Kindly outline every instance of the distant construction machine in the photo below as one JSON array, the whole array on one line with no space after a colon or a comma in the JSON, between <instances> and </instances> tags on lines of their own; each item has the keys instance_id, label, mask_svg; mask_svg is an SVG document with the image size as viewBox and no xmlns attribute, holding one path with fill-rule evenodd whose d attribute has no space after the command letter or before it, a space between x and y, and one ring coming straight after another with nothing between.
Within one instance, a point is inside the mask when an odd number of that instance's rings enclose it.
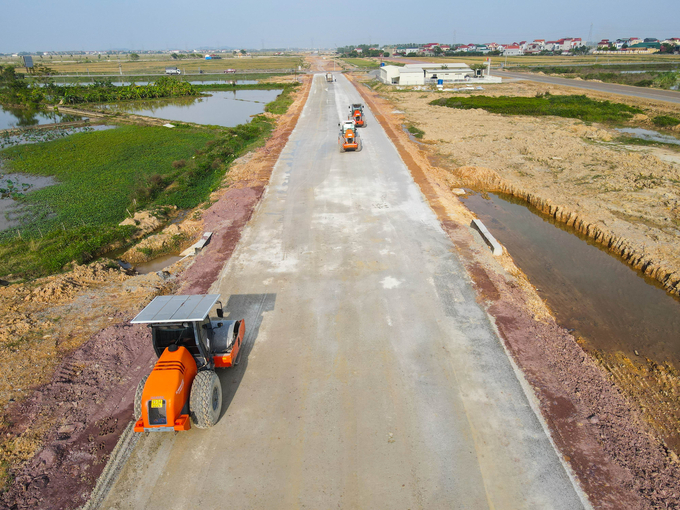
<instances>
[{"instance_id":1,"label":"distant construction machine","mask_svg":"<svg viewBox=\"0 0 680 510\"><path fill-rule=\"evenodd\" d=\"M340 152L353 151L360 151L362 147L362 143L357 131L356 123L352 120L347 120L339 124L340 128L339 141Z\"/></svg>"},{"instance_id":2,"label":"distant construction machine","mask_svg":"<svg viewBox=\"0 0 680 510\"><path fill-rule=\"evenodd\" d=\"M357 127L366 127L367 123L364 114L364 105L361 103L356 103L349 106L350 114L348 118L355 121Z\"/></svg>"},{"instance_id":3,"label":"distant construction machine","mask_svg":"<svg viewBox=\"0 0 680 510\"><path fill-rule=\"evenodd\" d=\"M216 424L220 416L222 404L222 388L214 368L232 367L236 364L245 333L245 324L243 320L224 320L221 302L216 311L217 318L210 318L209 313L219 300L220 294L201 295L158 296L132 320L131 324L146 324L150 327L153 347L159 359L149 375L141 380L137 388L134 402L135 432L154 431L183 431L191 429L191 423L198 428L209 428Z\"/></svg>"}]
</instances>

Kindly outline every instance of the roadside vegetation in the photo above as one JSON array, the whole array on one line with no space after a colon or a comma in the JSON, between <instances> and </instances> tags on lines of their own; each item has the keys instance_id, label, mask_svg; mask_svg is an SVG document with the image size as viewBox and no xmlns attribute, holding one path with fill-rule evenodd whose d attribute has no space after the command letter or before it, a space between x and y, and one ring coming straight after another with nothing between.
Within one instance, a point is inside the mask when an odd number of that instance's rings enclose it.
<instances>
[{"instance_id":1,"label":"roadside vegetation","mask_svg":"<svg viewBox=\"0 0 680 510\"><path fill-rule=\"evenodd\" d=\"M621 122L629 120L636 114L642 113L641 109L623 104L606 101L598 101L591 99L584 95L551 95L547 93L531 97L510 97L506 96L496 97L483 96L442 98L434 100L429 104L460 109L483 109L489 112L507 115L555 116L579 119L588 122Z\"/></svg>"},{"instance_id":2,"label":"roadside vegetation","mask_svg":"<svg viewBox=\"0 0 680 510\"><path fill-rule=\"evenodd\" d=\"M0 159L5 171L54 176L60 184L38 190L17 198L22 207L21 227L0 232L0 276L12 275L13 279L33 278L57 272L72 261L87 262L101 255L114 243L126 245L135 227L121 227L117 224L138 209L155 209L163 212L163 206L174 206L180 209L190 209L202 203L219 185L231 161L266 137L273 130L274 122L259 115L249 123L232 128L219 130L179 126L173 130L162 127L123 126L115 129L77 134L51 142L13 147L0 152Z\"/></svg>"},{"instance_id":3,"label":"roadside vegetation","mask_svg":"<svg viewBox=\"0 0 680 510\"><path fill-rule=\"evenodd\" d=\"M672 128L680 124L680 119L672 116L664 115L660 115L653 118L652 121L655 126L662 128Z\"/></svg>"},{"instance_id":4,"label":"roadside vegetation","mask_svg":"<svg viewBox=\"0 0 680 510\"><path fill-rule=\"evenodd\" d=\"M406 128L410 134L411 133L415 138L419 139L423 139L425 132L414 125L413 124L409 124Z\"/></svg>"},{"instance_id":5,"label":"roadside vegetation","mask_svg":"<svg viewBox=\"0 0 680 510\"><path fill-rule=\"evenodd\" d=\"M299 85L299 83L297 83L283 85L283 89L282 93L278 95L276 99L265 106L265 111L272 114L278 115L285 114L294 101L292 94Z\"/></svg>"}]
</instances>

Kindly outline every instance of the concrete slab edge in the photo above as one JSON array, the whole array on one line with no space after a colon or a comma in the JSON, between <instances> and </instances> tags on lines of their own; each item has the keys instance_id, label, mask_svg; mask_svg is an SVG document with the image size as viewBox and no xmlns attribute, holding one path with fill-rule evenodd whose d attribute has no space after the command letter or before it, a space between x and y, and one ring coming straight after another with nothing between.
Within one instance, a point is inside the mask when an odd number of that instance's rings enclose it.
<instances>
[{"instance_id":1,"label":"concrete slab edge","mask_svg":"<svg viewBox=\"0 0 680 510\"><path fill-rule=\"evenodd\" d=\"M110 490L113 486L139 440L142 434L134 432L134 422L130 421L121 435L114 449L111 454L103 471L99 477L87 503L80 508L80 510L97 510L105 500Z\"/></svg>"},{"instance_id":2,"label":"concrete slab edge","mask_svg":"<svg viewBox=\"0 0 680 510\"><path fill-rule=\"evenodd\" d=\"M523 372L514 359L512 354L507 347L500 332L497 327L495 319L492 315L486 312L487 317L490 322L497 337L507 357L521 387L534 414L539 422L559 460L571 482L574 489L586 510L593 510L593 506L590 501L586 493L583 489L575 473L555 443L553 436L542 414L539 401L531 384L527 381Z\"/></svg>"},{"instance_id":3,"label":"concrete slab edge","mask_svg":"<svg viewBox=\"0 0 680 510\"><path fill-rule=\"evenodd\" d=\"M473 219L472 222L472 226L478 230L484 239L487 244L491 247L492 253L495 256L500 256L503 254L503 250L502 246L498 242L479 219Z\"/></svg>"}]
</instances>

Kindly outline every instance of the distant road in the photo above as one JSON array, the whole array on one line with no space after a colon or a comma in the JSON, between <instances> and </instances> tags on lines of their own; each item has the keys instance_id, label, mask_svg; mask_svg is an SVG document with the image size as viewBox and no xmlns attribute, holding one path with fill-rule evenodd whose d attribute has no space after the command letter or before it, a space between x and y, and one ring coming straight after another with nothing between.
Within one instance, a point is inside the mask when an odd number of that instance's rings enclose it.
<instances>
[{"instance_id":1,"label":"distant road","mask_svg":"<svg viewBox=\"0 0 680 510\"><path fill-rule=\"evenodd\" d=\"M567 86L577 88L597 91L628 96L646 99L676 103L680 103L680 92L668 90L653 89L615 84L585 81L526 73L508 72L494 72L495 76L520 79L536 82Z\"/></svg>"}]
</instances>

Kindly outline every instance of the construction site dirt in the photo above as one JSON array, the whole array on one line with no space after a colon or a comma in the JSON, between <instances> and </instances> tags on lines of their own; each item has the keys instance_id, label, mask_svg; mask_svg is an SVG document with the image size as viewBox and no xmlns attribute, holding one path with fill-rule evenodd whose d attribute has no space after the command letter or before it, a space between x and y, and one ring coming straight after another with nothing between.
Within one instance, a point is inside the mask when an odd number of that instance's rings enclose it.
<instances>
[{"instance_id":1,"label":"construction site dirt","mask_svg":"<svg viewBox=\"0 0 680 510\"><path fill-rule=\"evenodd\" d=\"M305 85L267 145L237 161L228 173L229 185L214 193L211 207L202 213L202 231L213 231L213 239L200 256L176 264L162 272L136 276L101 266L93 269L76 268L73 272L27 285L0 288L1 319L7 324L0 352L14 360L24 357L12 372L8 364L0 399L4 409L0 445L7 484L0 506L7 508L77 508L85 503L116 442L132 416L132 402L136 382L150 370L154 357L146 329L129 325L129 319L158 293L206 293L228 259L268 182L269 175L301 112L311 81L307 77ZM532 386L555 443L596 508L672 508L680 505L677 482L680 472L677 456L668 451L636 401L609 375L603 363L586 354L574 337L557 323L528 280L507 253L495 260L481 239L468 227L473 216L452 193L453 175L449 169L431 163L435 157L430 144L416 145L401 128L405 117L394 111L397 106L362 86L358 87L366 102L392 140L456 248L478 290L478 299L493 317L507 349ZM9 335L19 334L26 339L25 346L9 343ZM47 361L28 356L39 345ZM40 367L38 380L26 371L38 363ZM328 61L313 64L318 71L330 68Z\"/></svg>"},{"instance_id":2,"label":"construction site dirt","mask_svg":"<svg viewBox=\"0 0 680 510\"><path fill-rule=\"evenodd\" d=\"M459 201L454 190L472 183L459 178L458 166L469 164L465 158L483 158L482 142L470 134L478 128L487 112L450 110L428 105L436 93L378 91L358 84L361 94L398 149L458 250L489 312L494 318L508 350L528 379L541 404L541 411L552 432L554 440L596 508L674 508L680 506L680 491L677 485L680 468L677 455L667 443L667 428L649 412L650 405L660 399L666 404L665 412L677 410L678 375L654 363L636 362L616 353L590 355L570 332L560 326L533 286L507 253L495 261L482 240L468 227L473 216ZM495 129L523 139L519 148L508 142L512 150L542 151L542 141L535 146L523 138L520 119L497 116L493 118L501 127L485 123L489 130L485 137L497 136ZM425 143L414 143L401 127L409 122L425 130ZM511 83L512 91L500 88L493 93L510 95L522 87ZM451 149L452 140L462 137L466 139ZM525 120L539 128L541 119ZM499 152L499 165L504 154ZM485 188L476 183L477 190Z\"/></svg>"},{"instance_id":3,"label":"construction site dirt","mask_svg":"<svg viewBox=\"0 0 680 510\"><path fill-rule=\"evenodd\" d=\"M5 377L0 385L0 404L3 410L0 431L0 464L5 486L0 499L0 508L15 509L53 508L79 508L85 504L122 432L130 422L135 389L138 381L149 372L155 359L147 327L129 325L129 320L157 295L179 292L202 293L215 279L239 240L241 232L263 192L270 172L296 123L309 91L310 77L302 77L303 84L287 114L278 117L276 129L265 145L234 162L223 186L211 196L211 208L202 211L202 220L187 219L184 230L199 238L203 231L213 232L212 241L205 248L201 257L185 259L157 273L133 275L102 262L88 266L78 266L69 272L28 283L0 287L0 320L4 321L0 335L1 369ZM156 234L161 241L164 235L162 231Z\"/></svg>"}]
</instances>

